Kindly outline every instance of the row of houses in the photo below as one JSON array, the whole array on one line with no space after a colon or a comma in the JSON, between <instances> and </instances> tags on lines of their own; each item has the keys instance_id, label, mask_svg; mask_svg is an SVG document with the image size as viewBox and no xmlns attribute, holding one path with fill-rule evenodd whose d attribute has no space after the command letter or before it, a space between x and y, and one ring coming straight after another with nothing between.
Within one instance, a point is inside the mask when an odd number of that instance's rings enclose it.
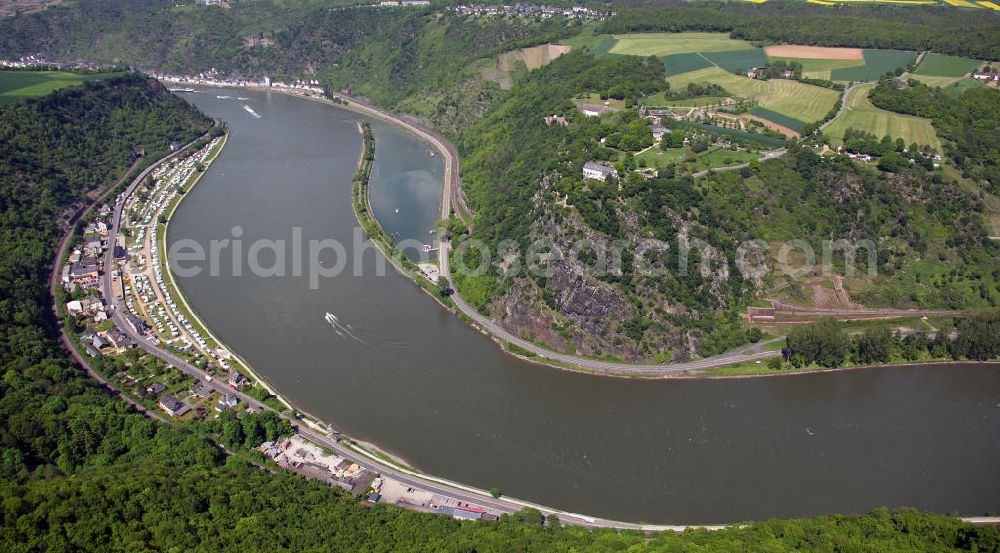
<instances>
[{"instance_id":1,"label":"row of houses","mask_svg":"<svg viewBox=\"0 0 1000 553\"><path fill-rule=\"evenodd\" d=\"M598 21L602 21L614 16L615 12L596 10L582 6L564 7L540 5L521 3L516 3L511 5L490 5L486 4L462 5L447 8L464 15L493 15L535 17L544 19L556 16L560 16L572 19Z\"/></svg>"},{"instance_id":2,"label":"row of houses","mask_svg":"<svg viewBox=\"0 0 1000 553\"><path fill-rule=\"evenodd\" d=\"M376 5L382 7L409 7L430 6L430 1L428 0L383 0Z\"/></svg>"}]
</instances>

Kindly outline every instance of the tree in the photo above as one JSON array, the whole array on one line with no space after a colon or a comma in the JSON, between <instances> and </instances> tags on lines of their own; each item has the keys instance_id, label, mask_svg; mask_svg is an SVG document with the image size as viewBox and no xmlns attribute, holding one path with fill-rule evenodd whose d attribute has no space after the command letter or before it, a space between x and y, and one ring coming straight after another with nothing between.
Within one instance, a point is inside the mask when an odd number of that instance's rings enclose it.
<instances>
[{"instance_id":1,"label":"tree","mask_svg":"<svg viewBox=\"0 0 1000 553\"><path fill-rule=\"evenodd\" d=\"M890 330L885 327L868 330L863 334L855 338L854 343L854 355L857 362L861 364L885 363L891 360L894 341L894 337Z\"/></svg>"},{"instance_id":2,"label":"tree","mask_svg":"<svg viewBox=\"0 0 1000 553\"><path fill-rule=\"evenodd\" d=\"M783 350L784 356L794 367L803 367L814 363L824 367L831 368L839 366L845 361L850 350L850 340L834 319L825 318L816 322L798 326L789 333L786 342L786 346Z\"/></svg>"},{"instance_id":3,"label":"tree","mask_svg":"<svg viewBox=\"0 0 1000 553\"><path fill-rule=\"evenodd\" d=\"M889 172L898 172L909 163L895 151L890 151L881 157L878 162L877 167L881 170Z\"/></svg>"}]
</instances>

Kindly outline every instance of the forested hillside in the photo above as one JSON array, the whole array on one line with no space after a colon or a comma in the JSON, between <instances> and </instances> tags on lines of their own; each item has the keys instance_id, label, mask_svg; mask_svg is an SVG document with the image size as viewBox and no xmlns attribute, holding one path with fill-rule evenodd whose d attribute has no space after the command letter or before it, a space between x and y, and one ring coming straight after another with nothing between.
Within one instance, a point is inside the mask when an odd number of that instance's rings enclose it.
<instances>
[{"instance_id":1,"label":"forested hillside","mask_svg":"<svg viewBox=\"0 0 1000 553\"><path fill-rule=\"evenodd\" d=\"M663 170L651 180L632 172L608 183L581 177L583 162L608 160L622 171L636 168L628 151L645 147L622 133L650 132L633 109L587 118L569 100L582 91L630 101L663 87L660 61L633 57L602 59L571 52L530 77L466 134L461 146L464 183L477 217L471 235L497 247L505 239L519 243L518 254L496 255L487 274L456 277L459 289L471 303L514 332L560 350L595 355L613 354L632 361L676 359L718 353L746 342L738 308L775 290L798 295L799 284L778 273L774 255L784 243L798 238L820 251L824 240L872 241L877 244L877 277L855 276L849 281L858 301L871 306L930 306L953 309L994 306L1000 301L997 243L987 240L981 199L920 164L902 163L884 172L843 159L824 159L808 147L790 146L789 155L742 169L693 178L683 164ZM526 267L529 242L549 238L564 254L549 261L550 275L510 270L510 266ZM736 250L743 241L763 239L774 247L763 253L765 272L744 280ZM707 246L692 256L691 270L682 273L680 251L696 241ZM593 268L614 267L613 242L625 241L620 269L598 272ZM459 266L478 267L476 249L458 250ZM544 115L564 115L568 125L546 125ZM667 274L642 273L635 267L651 263ZM581 252L573 247L582 239L594 245Z\"/></svg>"},{"instance_id":2,"label":"forested hillside","mask_svg":"<svg viewBox=\"0 0 1000 553\"><path fill-rule=\"evenodd\" d=\"M514 48L557 40L577 33L579 27L560 18L538 21L501 18L477 18L445 14L410 13L384 28L344 58L341 64L322 73L322 81L332 90L348 89L353 93L399 112L425 117L440 130L455 137L479 118L502 95L497 85L485 80L474 62Z\"/></svg>"},{"instance_id":3,"label":"forested hillside","mask_svg":"<svg viewBox=\"0 0 1000 553\"><path fill-rule=\"evenodd\" d=\"M234 2L231 9L164 0L90 0L55 6L40 13L0 21L0 58L34 54L57 60L85 59L107 63L118 63L170 72L193 73L215 69L226 75L259 77L267 74L281 78L301 78L338 62L351 49L373 34L413 12L364 8L348 8L320 0Z\"/></svg>"}]
</instances>

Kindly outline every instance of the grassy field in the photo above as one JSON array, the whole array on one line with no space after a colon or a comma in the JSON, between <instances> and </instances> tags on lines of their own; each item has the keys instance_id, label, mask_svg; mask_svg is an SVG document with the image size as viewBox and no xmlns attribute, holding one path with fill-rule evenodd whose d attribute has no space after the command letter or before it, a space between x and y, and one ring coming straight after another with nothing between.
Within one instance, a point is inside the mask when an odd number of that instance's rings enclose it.
<instances>
[{"instance_id":1,"label":"grassy field","mask_svg":"<svg viewBox=\"0 0 1000 553\"><path fill-rule=\"evenodd\" d=\"M713 52L743 50L752 49L753 45L746 41L730 39L728 33L717 33L686 32L682 33L644 33L616 35L617 42L609 52L613 54L647 56L651 55L660 56L696 52Z\"/></svg>"},{"instance_id":2,"label":"grassy field","mask_svg":"<svg viewBox=\"0 0 1000 553\"><path fill-rule=\"evenodd\" d=\"M606 101L610 104L606 106L612 110L619 111L625 109L625 104L624 100L610 98L606 100L602 99L599 94L593 93L587 93L576 96L572 100L573 103L578 106L583 104L603 106Z\"/></svg>"},{"instance_id":3,"label":"grassy field","mask_svg":"<svg viewBox=\"0 0 1000 553\"><path fill-rule=\"evenodd\" d=\"M853 90L847 100L847 111L825 130L825 134L832 139L835 146L840 144L847 129L852 128L871 133L880 138L887 135L894 138L903 138L907 144L915 142L920 145L928 144L940 151L941 145L931 124L930 120L886 111L873 106L868 99L868 94L875 84L861 85Z\"/></svg>"},{"instance_id":4,"label":"grassy field","mask_svg":"<svg viewBox=\"0 0 1000 553\"><path fill-rule=\"evenodd\" d=\"M596 34L597 23L591 22L587 22L583 27L580 33L565 40L559 42L559 44L567 45L576 50L586 47L592 49L603 42L606 39L613 39L612 35L600 34Z\"/></svg>"},{"instance_id":5,"label":"grassy field","mask_svg":"<svg viewBox=\"0 0 1000 553\"><path fill-rule=\"evenodd\" d=\"M671 76L712 66L712 63L704 56L698 53L681 53L664 56L660 59L664 62L666 76Z\"/></svg>"},{"instance_id":6,"label":"grassy field","mask_svg":"<svg viewBox=\"0 0 1000 553\"><path fill-rule=\"evenodd\" d=\"M755 160L761 157L759 153L747 151L733 151L722 148L716 147L698 155L685 148L673 148L666 150L662 150L658 147L653 147L636 156L637 160L644 160L649 167L664 167L693 159L694 163L689 165L690 169L694 171L703 169L737 165Z\"/></svg>"},{"instance_id":7,"label":"grassy field","mask_svg":"<svg viewBox=\"0 0 1000 553\"><path fill-rule=\"evenodd\" d=\"M809 85L792 80L778 79L766 81L735 75L717 67L712 67L675 76L668 79L672 89L685 89L690 82L708 82L717 83L732 94L757 100L762 107L806 123L822 119L836 104L840 95L834 90Z\"/></svg>"},{"instance_id":8,"label":"grassy field","mask_svg":"<svg viewBox=\"0 0 1000 553\"><path fill-rule=\"evenodd\" d=\"M744 73L751 68L764 66L768 63L768 59L762 48L752 48L732 51L707 52L703 54L705 57L714 64L729 71Z\"/></svg>"},{"instance_id":9,"label":"grassy field","mask_svg":"<svg viewBox=\"0 0 1000 553\"><path fill-rule=\"evenodd\" d=\"M930 76L926 75L911 74L910 77L931 87L947 87L952 85L963 79L963 77Z\"/></svg>"},{"instance_id":10,"label":"grassy field","mask_svg":"<svg viewBox=\"0 0 1000 553\"><path fill-rule=\"evenodd\" d=\"M978 68L980 61L958 57L932 53L928 53L924 57L919 65L913 72L916 75L921 75L941 77L961 77Z\"/></svg>"},{"instance_id":11,"label":"grassy field","mask_svg":"<svg viewBox=\"0 0 1000 553\"><path fill-rule=\"evenodd\" d=\"M34 97L43 96L61 88L78 85L91 80L100 80L119 75L121 73L107 73L88 75L57 71L0 71L0 105L10 103L24 97Z\"/></svg>"},{"instance_id":12,"label":"grassy field","mask_svg":"<svg viewBox=\"0 0 1000 553\"><path fill-rule=\"evenodd\" d=\"M915 52L909 51L874 49L864 49L864 65L832 70L830 79L838 81L865 81L877 79L887 72L891 72L904 67L916 56Z\"/></svg>"},{"instance_id":13,"label":"grassy field","mask_svg":"<svg viewBox=\"0 0 1000 553\"><path fill-rule=\"evenodd\" d=\"M953 83L943 87L944 92L950 95L959 95L969 88L981 87L985 86L983 83L973 78L963 78Z\"/></svg>"},{"instance_id":14,"label":"grassy field","mask_svg":"<svg viewBox=\"0 0 1000 553\"><path fill-rule=\"evenodd\" d=\"M749 111L751 114L792 130L797 133L801 133L805 127L805 123L797 119L789 117L765 108L758 106Z\"/></svg>"}]
</instances>

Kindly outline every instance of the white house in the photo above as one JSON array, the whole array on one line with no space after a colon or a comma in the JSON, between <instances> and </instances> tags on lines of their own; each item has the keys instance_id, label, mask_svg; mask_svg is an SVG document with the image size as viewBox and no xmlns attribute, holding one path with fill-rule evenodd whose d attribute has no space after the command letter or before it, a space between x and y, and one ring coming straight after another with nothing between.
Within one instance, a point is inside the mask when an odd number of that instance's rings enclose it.
<instances>
[{"instance_id":1,"label":"white house","mask_svg":"<svg viewBox=\"0 0 1000 553\"><path fill-rule=\"evenodd\" d=\"M618 173L614 168L591 161L588 161L584 164L582 172L585 179L592 179L604 181L610 176L617 177Z\"/></svg>"}]
</instances>

